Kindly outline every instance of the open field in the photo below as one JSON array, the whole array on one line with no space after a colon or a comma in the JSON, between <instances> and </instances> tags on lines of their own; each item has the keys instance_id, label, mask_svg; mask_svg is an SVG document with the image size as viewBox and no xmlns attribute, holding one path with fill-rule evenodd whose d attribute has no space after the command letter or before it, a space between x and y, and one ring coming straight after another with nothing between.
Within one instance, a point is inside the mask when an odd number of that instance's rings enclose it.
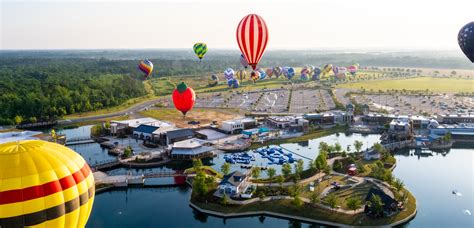
<instances>
[{"instance_id":1,"label":"open field","mask_svg":"<svg viewBox=\"0 0 474 228\"><path fill-rule=\"evenodd\" d=\"M394 80L372 81L354 83L350 83L338 85L339 88L362 89L369 90L378 91L379 89L384 91L393 89L404 90L402 89L411 90L427 90L434 92L450 92L454 93L463 92L474 92L474 80L465 79L449 78L416 77L416 78Z\"/></svg>"},{"instance_id":2,"label":"open field","mask_svg":"<svg viewBox=\"0 0 474 228\"><path fill-rule=\"evenodd\" d=\"M193 126L188 124L189 121L199 121L201 126L202 125L210 124L214 121L220 122L236 118L240 116L231 110L202 109L194 109L187 113L184 119L182 113L174 109L162 108L164 109L159 109L147 110L139 113L145 116L151 117L176 124L177 127L181 127L184 128Z\"/></svg>"}]
</instances>

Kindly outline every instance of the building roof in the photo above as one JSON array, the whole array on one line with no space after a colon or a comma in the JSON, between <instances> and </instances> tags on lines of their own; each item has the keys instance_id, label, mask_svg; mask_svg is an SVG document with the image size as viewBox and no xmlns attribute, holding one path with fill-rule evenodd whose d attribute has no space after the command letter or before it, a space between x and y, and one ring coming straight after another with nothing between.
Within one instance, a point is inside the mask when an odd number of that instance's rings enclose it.
<instances>
[{"instance_id":1,"label":"building roof","mask_svg":"<svg viewBox=\"0 0 474 228\"><path fill-rule=\"evenodd\" d=\"M173 148L171 153L173 154L171 155L196 155L213 151L214 150L212 147L202 146L198 146L200 147L190 148Z\"/></svg>"},{"instance_id":2,"label":"building roof","mask_svg":"<svg viewBox=\"0 0 474 228\"><path fill-rule=\"evenodd\" d=\"M140 125L134 129L134 132L144 133L149 134L151 134L158 129L160 128L156 126L152 126L143 124L141 125Z\"/></svg>"},{"instance_id":3,"label":"building roof","mask_svg":"<svg viewBox=\"0 0 474 228\"><path fill-rule=\"evenodd\" d=\"M194 136L195 134L194 130L187 128L183 129L179 129L168 131L167 134L168 139L182 138L187 137Z\"/></svg>"},{"instance_id":4,"label":"building roof","mask_svg":"<svg viewBox=\"0 0 474 228\"><path fill-rule=\"evenodd\" d=\"M126 125L130 127L135 128L142 124L146 124L153 125L155 124L151 124L149 123L158 122L162 122L152 118L148 117L146 118L142 118L126 120L116 121L117 120L112 120L111 123L116 123Z\"/></svg>"},{"instance_id":5,"label":"building roof","mask_svg":"<svg viewBox=\"0 0 474 228\"><path fill-rule=\"evenodd\" d=\"M34 137L43 133L42 132L34 131L10 131L12 132L8 132L0 133L0 144L14 141L27 140L31 140L35 139L38 140L39 138Z\"/></svg>"},{"instance_id":6,"label":"building roof","mask_svg":"<svg viewBox=\"0 0 474 228\"><path fill-rule=\"evenodd\" d=\"M187 149L196 148L202 146L201 141L198 140L194 138L186 140L185 140L177 142L176 141L173 145L173 149L176 148L180 148Z\"/></svg>"},{"instance_id":7,"label":"building roof","mask_svg":"<svg viewBox=\"0 0 474 228\"><path fill-rule=\"evenodd\" d=\"M374 196L372 195L378 195L381 199L382 203L384 204L383 206L384 210L389 210L391 206L393 203L397 204L398 202L390 196L388 195L383 191L377 188L373 187L372 187L366 196L365 200L368 201Z\"/></svg>"},{"instance_id":8,"label":"building roof","mask_svg":"<svg viewBox=\"0 0 474 228\"><path fill-rule=\"evenodd\" d=\"M236 187L240 185L244 179L245 179L246 175L238 171L235 171L227 175L225 175L219 185L222 185L229 184Z\"/></svg>"}]
</instances>

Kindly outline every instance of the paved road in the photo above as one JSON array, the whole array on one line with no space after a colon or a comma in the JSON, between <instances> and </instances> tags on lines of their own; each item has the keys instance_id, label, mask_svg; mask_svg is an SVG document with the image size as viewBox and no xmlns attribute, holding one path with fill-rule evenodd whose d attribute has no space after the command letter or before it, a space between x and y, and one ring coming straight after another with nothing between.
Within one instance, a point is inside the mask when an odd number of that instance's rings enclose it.
<instances>
[{"instance_id":1,"label":"paved road","mask_svg":"<svg viewBox=\"0 0 474 228\"><path fill-rule=\"evenodd\" d=\"M127 109L111 113L94 116L81 117L73 119L67 119L58 121L58 124L63 125L67 124L71 124L89 121L92 121L101 119L114 117L126 115L126 114L131 115L141 111L145 109L146 108L150 107L162 100L164 99L162 98L156 98L156 99L133 105Z\"/></svg>"}]
</instances>

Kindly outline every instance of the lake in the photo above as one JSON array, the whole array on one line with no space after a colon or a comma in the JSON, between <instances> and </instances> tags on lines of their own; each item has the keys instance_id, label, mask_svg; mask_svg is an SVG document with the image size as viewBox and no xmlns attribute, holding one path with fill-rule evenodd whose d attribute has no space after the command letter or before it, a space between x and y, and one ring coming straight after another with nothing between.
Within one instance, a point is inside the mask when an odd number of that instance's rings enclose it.
<instances>
[{"instance_id":1,"label":"lake","mask_svg":"<svg viewBox=\"0 0 474 228\"><path fill-rule=\"evenodd\" d=\"M403 180L407 188L414 194L418 202L418 215L406 225L410 227L474 227L474 217L464 213L464 209L474 212L473 183L474 144L467 144L461 145L455 144L455 147L447 152L439 153L433 152L431 156L416 156L413 150L401 150L394 154L397 161L397 166L394 171L395 176ZM93 211L89 220L88 227L240 227L316 227L318 226L277 218L259 216L242 218L224 219L196 213L188 204L191 189L187 187L165 188L134 188L109 191L96 196ZM379 135L341 134L334 134L322 138L314 139L304 143L281 144L286 148L312 158L316 157L319 142L324 141L330 144L337 142L341 144L343 149L347 149L347 145L353 145L354 140L361 140L364 144L363 149L379 140ZM104 153L94 146L76 146L75 149L86 157L96 160L109 158ZM143 173L164 170L176 169L174 166L141 170L131 169L135 173ZM223 161L220 156L206 161L218 170ZM128 170L123 168L109 172L112 174L125 174ZM451 194L454 189L463 195L461 196ZM239 170L241 165L233 165L232 170Z\"/></svg>"}]
</instances>

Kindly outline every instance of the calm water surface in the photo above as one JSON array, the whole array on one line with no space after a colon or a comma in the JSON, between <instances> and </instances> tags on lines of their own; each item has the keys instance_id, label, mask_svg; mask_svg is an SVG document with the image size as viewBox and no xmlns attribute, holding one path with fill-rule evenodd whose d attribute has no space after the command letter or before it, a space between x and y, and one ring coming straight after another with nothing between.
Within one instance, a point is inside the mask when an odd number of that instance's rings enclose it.
<instances>
[{"instance_id":1,"label":"calm water surface","mask_svg":"<svg viewBox=\"0 0 474 228\"><path fill-rule=\"evenodd\" d=\"M473 175L474 155L474 146L470 144L458 146L445 153L433 153L433 156L421 157L414 155L414 151L406 150L397 152L395 156L398 163L393 175L403 180L406 186L415 196L418 202L418 215L405 226L410 227L474 227L474 217L466 214L465 209L474 212L474 179ZM225 219L204 215L196 212L187 205L191 189L184 187L174 187L172 188L135 188L111 191L97 195L95 201L93 211L89 220L88 227L240 227L317 227L319 226L276 218L259 216L242 218ZM281 146L311 158L317 157L319 142L324 141L330 144L339 142L344 150L356 140L364 141L364 148L378 141L379 135L341 134L328 136L311 140L305 143L285 144ZM95 143L72 147L89 161L113 159ZM187 167L168 167L145 169L131 169L135 174L186 168ZM218 169L223 163L222 156L215 158L209 159L204 162ZM125 174L129 169L122 168L108 172L112 174ZM266 165L266 160L262 159L256 154L257 159L256 164ZM453 189L459 191L463 196L452 195ZM233 165L231 170L240 170L240 165ZM84 130L80 129L70 134L77 134ZM274 166L279 172L281 166ZM354 146L350 148L354 152Z\"/></svg>"}]
</instances>

